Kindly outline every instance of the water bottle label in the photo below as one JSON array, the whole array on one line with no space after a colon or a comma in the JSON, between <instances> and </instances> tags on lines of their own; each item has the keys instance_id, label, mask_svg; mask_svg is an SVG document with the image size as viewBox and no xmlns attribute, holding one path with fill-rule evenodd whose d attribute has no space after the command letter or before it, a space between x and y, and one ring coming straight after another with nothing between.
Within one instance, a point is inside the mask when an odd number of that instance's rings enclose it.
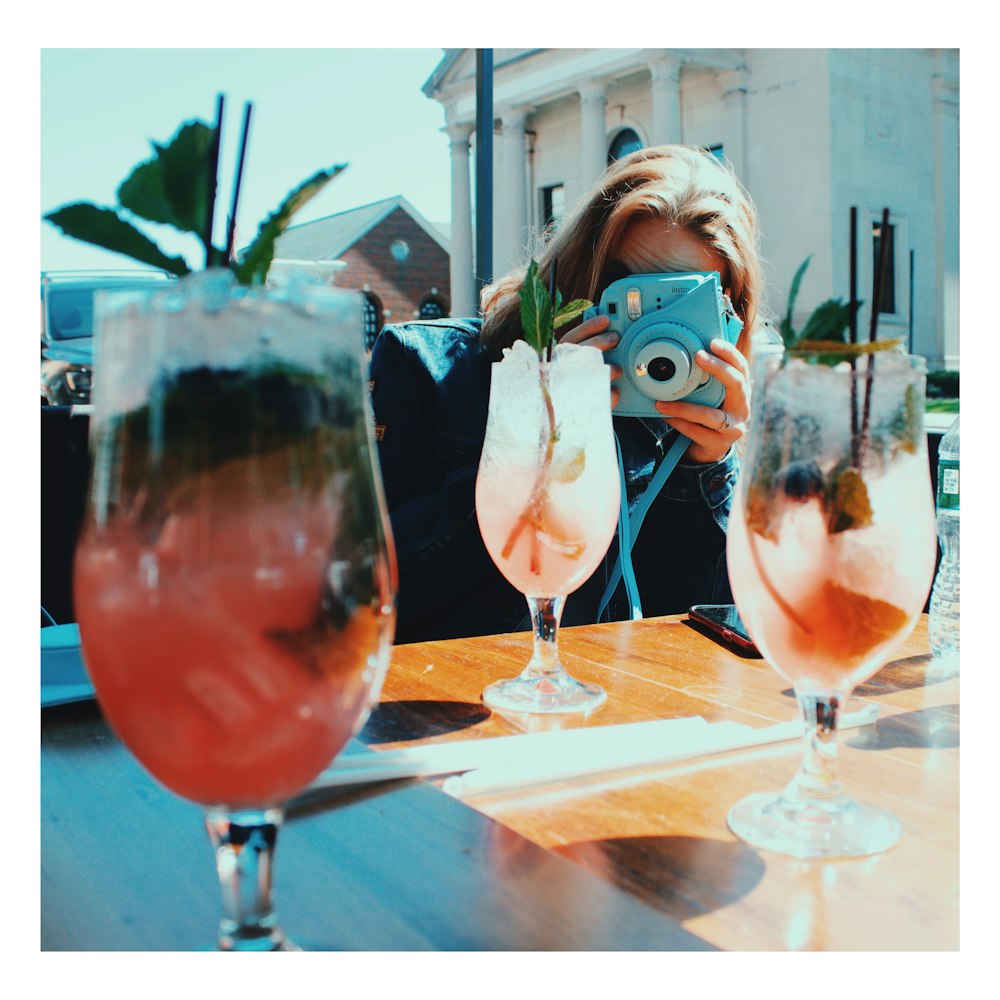
<instances>
[{"instance_id":1,"label":"water bottle label","mask_svg":"<svg viewBox=\"0 0 1000 1000\"><path fill-rule=\"evenodd\" d=\"M960 509L960 486L959 463L954 461L946 460L940 460L938 467L938 509Z\"/></svg>"}]
</instances>

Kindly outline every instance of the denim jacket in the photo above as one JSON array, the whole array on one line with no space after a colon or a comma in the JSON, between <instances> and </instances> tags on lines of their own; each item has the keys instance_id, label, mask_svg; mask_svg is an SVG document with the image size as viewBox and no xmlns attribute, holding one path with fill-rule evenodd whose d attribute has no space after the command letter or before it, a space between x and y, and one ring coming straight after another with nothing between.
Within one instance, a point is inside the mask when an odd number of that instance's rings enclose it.
<instances>
[{"instance_id":1,"label":"denim jacket","mask_svg":"<svg viewBox=\"0 0 1000 1000\"><path fill-rule=\"evenodd\" d=\"M495 567L481 539L475 512L475 483L486 426L492 357L480 342L480 319L446 319L387 326L375 342L370 363L370 387L379 457L399 569L397 643L505 632L528 627L525 599ZM739 464L734 448L722 461L707 465L678 464L650 508L632 550L633 566L645 616L681 613L694 603L731 602L725 558L725 533ZM638 501L673 435L660 420L613 418L622 451L630 506ZM562 619L564 626L592 622L617 556L617 540L591 578L567 599ZM622 584L608 607L612 620L629 617Z\"/></svg>"}]
</instances>

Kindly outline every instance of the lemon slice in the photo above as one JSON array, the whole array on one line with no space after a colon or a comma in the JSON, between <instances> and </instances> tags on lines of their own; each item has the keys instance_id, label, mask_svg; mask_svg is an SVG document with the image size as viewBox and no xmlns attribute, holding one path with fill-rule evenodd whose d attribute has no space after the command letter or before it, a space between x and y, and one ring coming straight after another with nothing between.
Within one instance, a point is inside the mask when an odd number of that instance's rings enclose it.
<instances>
[{"instance_id":1,"label":"lemon slice","mask_svg":"<svg viewBox=\"0 0 1000 1000\"><path fill-rule=\"evenodd\" d=\"M578 448L567 457L553 463L551 477L554 481L563 484L572 483L582 475L586 464L586 455L583 448Z\"/></svg>"}]
</instances>

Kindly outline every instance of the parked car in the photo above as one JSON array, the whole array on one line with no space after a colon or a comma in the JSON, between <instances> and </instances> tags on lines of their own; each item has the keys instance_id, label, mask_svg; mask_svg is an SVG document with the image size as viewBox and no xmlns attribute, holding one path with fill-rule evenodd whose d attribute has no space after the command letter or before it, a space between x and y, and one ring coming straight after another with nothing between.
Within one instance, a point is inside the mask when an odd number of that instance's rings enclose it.
<instances>
[{"instance_id":1,"label":"parked car","mask_svg":"<svg viewBox=\"0 0 1000 1000\"><path fill-rule=\"evenodd\" d=\"M94 379L93 356L93 329L94 295L99 290L119 288L157 288L174 279L164 272L148 271L128 272L43 272L41 276L41 404L46 405L71 405L89 402Z\"/></svg>"}]
</instances>

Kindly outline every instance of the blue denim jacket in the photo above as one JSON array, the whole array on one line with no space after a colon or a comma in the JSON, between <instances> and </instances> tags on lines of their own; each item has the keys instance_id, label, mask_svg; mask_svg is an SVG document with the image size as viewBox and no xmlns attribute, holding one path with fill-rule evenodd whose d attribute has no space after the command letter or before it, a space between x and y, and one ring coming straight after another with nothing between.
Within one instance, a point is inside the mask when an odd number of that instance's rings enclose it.
<instances>
[{"instance_id":1,"label":"blue denim jacket","mask_svg":"<svg viewBox=\"0 0 1000 1000\"><path fill-rule=\"evenodd\" d=\"M370 363L370 384L378 451L399 568L397 643L505 632L528 627L525 599L495 567L481 539L475 512L475 483L486 426L492 357L479 340L479 319L446 319L387 326L375 342ZM711 465L677 465L649 510L633 549L633 565L645 616L681 613L694 603L731 602L725 558L725 533L739 464L733 449L725 459ZM637 502L663 455L664 423L624 417L613 419L623 455L630 504ZM618 553L616 541L594 575L567 600L562 620L565 626L592 622ZM628 618L628 607L621 584L609 607L611 619Z\"/></svg>"}]
</instances>

